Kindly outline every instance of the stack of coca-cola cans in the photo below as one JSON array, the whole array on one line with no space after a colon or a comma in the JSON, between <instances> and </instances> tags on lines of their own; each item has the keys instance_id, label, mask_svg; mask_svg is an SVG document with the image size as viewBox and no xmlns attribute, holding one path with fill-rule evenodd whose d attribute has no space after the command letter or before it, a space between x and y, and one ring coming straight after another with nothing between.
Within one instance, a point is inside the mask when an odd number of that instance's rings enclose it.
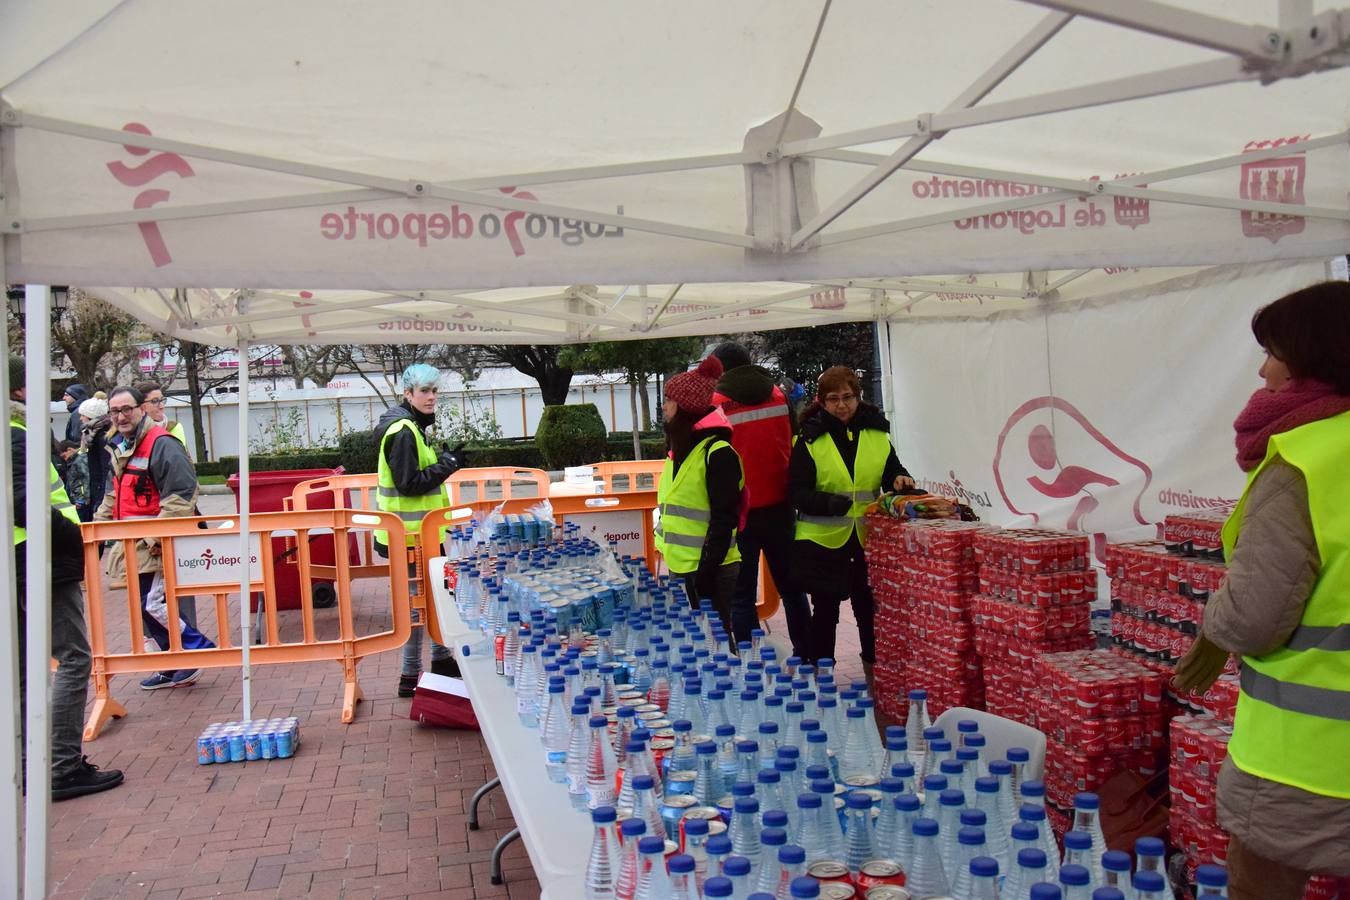
<instances>
[{"instance_id":1,"label":"stack of coca-cola cans","mask_svg":"<svg viewBox=\"0 0 1350 900\"><path fill-rule=\"evenodd\" d=\"M1212 716L1183 715L1173 719L1170 726L1171 752L1169 763L1169 785L1171 796L1169 819L1169 837L1172 844L1183 851L1187 861L1188 875L1193 875L1196 866L1210 862L1226 864L1229 835L1217 824L1215 795L1218 773L1225 759L1232 726Z\"/></svg>"},{"instance_id":2,"label":"stack of coca-cola cans","mask_svg":"<svg viewBox=\"0 0 1350 900\"><path fill-rule=\"evenodd\" d=\"M867 551L870 580L876 602L877 658L875 668L878 701L883 713L898 723L907 718L906 691L920 688L928 691L928 708L932 716L955 706L984 708L983 682L979 658L976 654L972 604L979 585L979 571L974 552L974 542L989 529L977 523L948 520L902 520L883 515L870 515Z\"/></svg>"},{"instance_id":3,"label":"stack of coca-cola cans","mask_svg":"<svg viewBox=\"0 0 1350 900\"><path fill-rule=\"evenodd\" d=\"M973 602L976 645L982 662L987 707L991 712L1029 724L1035 724L1030 695L1036 687L1034 664L1041 654L1093 647L1090 625L1091 605L1096 596L1096 575L1088 567L1089 542L1085 535L1046 529L1012 529L979 533L974 542L974 554L979 567L979 593Z\"/></svg>"}]
</instances>

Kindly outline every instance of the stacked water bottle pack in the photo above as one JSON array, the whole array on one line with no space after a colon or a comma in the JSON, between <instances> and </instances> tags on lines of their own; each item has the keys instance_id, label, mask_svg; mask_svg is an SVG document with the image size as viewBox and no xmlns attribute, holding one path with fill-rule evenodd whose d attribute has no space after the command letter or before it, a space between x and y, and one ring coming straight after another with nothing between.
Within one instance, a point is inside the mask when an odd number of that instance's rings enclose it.
<instances>
[{"instance_id":1,"label":"stacked water bottle pack","mask_svg":"<svg viewBox=\"0 0 1350 900\"><path fill-rule=\"evenodd\" d=\"M237 721L209 724L197 738L197 761L199 765L291 758L300 742L299 724L296 716L264 720Z\"/></svg>"},{"instance_id":2,"label":"stacked water bottle pack","mask_svg":"<svg viewBox=\"0 0 1350 900\"><path fill-rule=\"evenodd\" d=\"M877 658L875 668L876 684L883 711L894 721L904 721L908 711L900 700L910 688L923 688L935 713L956 706L984 708L984 687L979 658L973 653L975 637L972 620L972 600L978 586L978 571L973 548L977 536L988 531L988 525L950 520L902 520L881 513L867 516L870 537L867 552L870 582L876 602Z\"/></svg>"},{"instance_id":3,"label":"stacked water bottle pack","mask_svg":"<svg viewBox=\"0 0 1350 900\"><path fill-rule=\"evenodd\" d=\"M986 532L975 539L974 552L979 565L979 596L975 599L976 643L983 664L987 709L995 714L1034 725L1033 695L1037 688L1035 662L1041 654L1094 647L1090 626L1092 606L1096 598L1096 576L1088 567L1089 544L1085 535L1042 529L1014 529Z\"/></svg>"}]
</instances>

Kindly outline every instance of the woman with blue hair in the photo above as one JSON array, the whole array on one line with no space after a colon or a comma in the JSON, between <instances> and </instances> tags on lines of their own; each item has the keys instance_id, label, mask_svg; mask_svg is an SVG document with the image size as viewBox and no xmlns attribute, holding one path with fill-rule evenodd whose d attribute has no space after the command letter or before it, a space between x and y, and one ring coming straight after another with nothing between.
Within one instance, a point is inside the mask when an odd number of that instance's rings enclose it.
<instances>
[{"instance_id":1,"label":"woman with blue hair","mask_svg":"<svg viewBox=\"0 0 1350 900\"><path fill-rule=\"evenodd\" d=\"M402 372L403 400L382 414L375 430L381 437L378 460L378 482L377 499L379 510L396 513L404 522L406 547L413 548L423 519L428 512L450 505L446 481L462 464L461 458L449 451L435 451L432 444L440 371L428 364L413 364ZM406 698L413 695L421 672L423 627L415 609L412 633L403 650L398 696ZM450 649L432 641L431 672L458 678L459 671ZM376 551L388 556L388 532L375 531ZM409 562L409 577L415 576L416 566ZM416 592L417 582L409 586Z\"/></svg>"}]
</instances>

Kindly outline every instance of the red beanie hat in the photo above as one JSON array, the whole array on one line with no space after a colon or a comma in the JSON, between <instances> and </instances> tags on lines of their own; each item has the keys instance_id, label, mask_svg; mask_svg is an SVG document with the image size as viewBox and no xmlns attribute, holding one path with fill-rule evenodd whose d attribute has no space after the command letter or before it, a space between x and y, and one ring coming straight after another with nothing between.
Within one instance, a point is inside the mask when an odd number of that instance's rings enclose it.
<instances>
[{"instance_id":1,"label":"red beanie hat","mask_svg":"<svg viewBox=\"0 0 1350 900\"><path fill-rule=\"evenodd\" d=\"M714 356L710 356L700 362L696 369L674 375L667 380L665 390L666 398L675 402L680 410L692 415L700 415L706 412L713 406L712 398L717 382L723 373L722 363Z\"/></svg>"}]
</instances>

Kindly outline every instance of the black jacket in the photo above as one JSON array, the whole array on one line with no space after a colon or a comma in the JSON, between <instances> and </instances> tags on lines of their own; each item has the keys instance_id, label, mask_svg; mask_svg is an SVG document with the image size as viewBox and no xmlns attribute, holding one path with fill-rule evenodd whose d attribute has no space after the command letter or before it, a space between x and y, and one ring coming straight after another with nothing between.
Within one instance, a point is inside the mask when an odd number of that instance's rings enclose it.
<instances>
[{"instance_id":1,"label":"black jacket","mask_svg":"<svg viewBox=\"0 0 1350 900\"><path fill-rule=\"evenodd\" d=\"M66 424L65 439L69 440L76 444L80 444L81 432L82 428L78 412L79 404L90 397L89 391L81 384L73 383L64 391L74 398L74 402L67 406L69 417Z\"/></svg>"},{"instance_id":2,"label":"black jacket","mask_svg":"<svg viewBox=\"0 0 1350 900\"><path fill-rule=\"evenodd\" d=\"M107 442L107 435L110 428L110 418L105 415L84 428L87 444L87 457L89 472L89 501L91 510L97 510L101 505L106 491L110 460Z\"/></svg>"},{"instance_id":3,"label":"black jacket","mask_svg":"<svg viewBox=\"0 0 1350 900\"><path fill-rule=\"evenodd\" d=\"M744 365L725 372L716 385L716 392L744 405L757 405L767 402L771 396L776 383L770 372L765 368L755 365ZM797 432L797 423L792 411L791 403L787 403L792 432Z\"/></svg>"},{"instance_id":4,"label":"black jacket","mask_svg":"<svg viewBox=\"0 0 1350 900\"><path fill-rule=\"evenodd\" d=\"M83 542L80 528L49 504L51 528L51 562L52 584L58 584L83 581L84 576ZM11 424L12 482L12 497L14 524L18 527L28 527L26 515L26 431ZM27 541L15 545L15 568L21 599L26 586L26 557ZM47 482L49 473L43 472L43 482Z\"/></svg>"},{"instance_id":5,"label":"black jacket","mask_svg":"<svg viewBox=\"0 0 1350 900\"><path fill-rule=\"evenodd\" d=\"M740 512L740 483L742 475L740 459L731 447L727 446L708 453L705 480L709 499L710 519L696 575L696 585L705 596L711 596L717 573L731 546L734 532L738 525ZM693 431L691 448L706 438L719 438L730 444L731 432L730 428L706 428ZM672 457L676 474L687 458L687 453Z\"/></svg>"},{"instance_id":6,"label":"black jacket","mask_svg":"<svg viewBox=\"0 0 1350 900\"><path fill-rule=\"evenodd\" d=\"M402 429L384 443L384 457L391 470L396 489L403 495L423 495L435 492L456 470L457 466L453 459L447 458L447 454L442 454L437 462L425 468L419 463L415 436L406 429ZM386 410L379 419L376 428L376 433L382 437L393 423L401 419L411 420L424 434L434 425L434 415L425 415L414 410L406 401Z\"/></svg>"},{"instance_id":7,"label":"black jacket","mask_svg":"<svg viewBox=\"0 0 1350 900\"><path fill-rule=\"evenodd\" d=\"M879 430L889 436L890 425L878 408L868 403L860 403L852 421L846 424L820 407L808 408L801 422L799 439L793 450L789 465L789 497L798 512L822 516L844 515L852 501L843 495L818 490L815 462L808 449L808 445L818 439L832 438L850 474L854 471L857 449L857 435L860 430L868 429ZM883 471L881 489L890 491L897 476L910 476L908 472L900 462L892 445Z\"/></svg>"}]
</instances>

